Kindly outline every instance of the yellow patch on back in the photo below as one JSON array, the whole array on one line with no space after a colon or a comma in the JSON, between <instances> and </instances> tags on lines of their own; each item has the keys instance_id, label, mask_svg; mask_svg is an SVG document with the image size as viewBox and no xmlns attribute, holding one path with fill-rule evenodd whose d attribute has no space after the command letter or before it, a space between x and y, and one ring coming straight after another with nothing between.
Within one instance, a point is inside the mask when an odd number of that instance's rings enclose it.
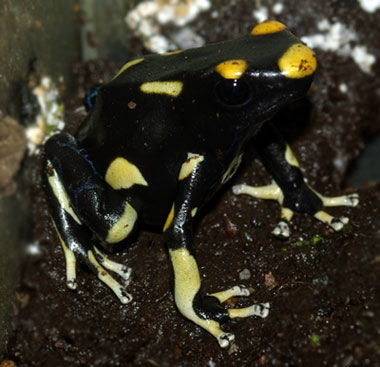
<instances>
[{"instance_id":1,"label":"yellow patch on back","mask_svg":"<svg viewBox=\"0 0 380 367\"><path fill-rule=\"evenodd\" d=\"M283 23L277 21L271 20L260 23L260 24L257 25L252 29L251 34L254 35L261 35L279 32L287 28L286 27Z\"/></svg>"},{"instance_id":2,"label":"yellow patch on back","mask_svg":"<svg viewBox=\"0 0 380 367\"><path fill-rule=\"evenodd\" d=\"M189 176L193 171L196 166L204 160L204 156L198 154L190 153L186 153L188 154L187 159L182 165L179 174L178 180L182 180Z\"/></svg>"},{"instance_id":3,"label":"yellow patch on back","mask_svg":"<svg viewBox=\"0 0 380 367\"><path fill-rule=\"evenodd\" d=\"M148 184L144 178L140 171L134 164L130 163L126 158L118 157L111 163L107 170L105 177L105 181L115 190L120 189L127 189L131 187L136 184L146 186L148 186Z\"/></svg>"},{"instance_id":4,"label":"yellow patch on back","mask_svg":"<svg viewBox=\"0 0 380 367\"><path fill-rule=\"evenodd\" d=\"M279 68L285 77L290 78L302 78L310 75L314 73L316 69L317 64L315 54L310 48L305 45L301 43L291 45L288 49L281 57L278 62Z\"/></svg>"},{"instance_id":5,"label":"yellow patch on back","mask_svg":"<svg viewBox=\"0 0 380 367\"><path fill-rule=\"evenodd\" d=\"M137 213L135 209L127 202L123 213L119 220L117 221L109 231L106 238L106 243L116 243L121 241L127 237L133 228L135 222L137 218Z\"/></svg>"},{"instance_id":6,"label":"yellow patch on back","mask_svg":"<svg viewBox=\"0 0 380 367\"><path fill-rule=\"evenodd\" d=\"M165 223L164 226L163 231L164 233L171 224L174 218L174 211L175 207L174 206L174 202L173 204L167 218Z\"/></svg>"},{"instance_id":7,"label":"yellow patch on back","mask_svg":"<svg viewBox=\"0 0 380 367\"><path fill-rule=\"evenodd\" d=\"M148 82L141 84L140 89L143 92L149 94L153 93L154 94L165 94L170 96L175 97L179 96L182 91L183 87L183 83L180 81L154 81L152 82Z\"/></svg>"},{"instance_id":8,"label":"yellow patch on back","mask_svg":"<svg viewBox=\"0 0 380 367\"><path fill-rule=\"evenodd\" d=\"M131 67L142 62L145 59L143 58L138 58L133 60L132 60L126 63L113 78L114 79L115 79L126 70Z\"/></svg>"},{"instance_id":9,"label":"yellow patch on back","mask_svg":"<svg viewBox=\"0 0 380 367\"><path fill-rule=\"evenodd\" d=\"M228 60L221 63L217 65L215 70L224 78L227 79L238 79L242 76L246 69L247 69L248 65L246 61L242 59L231 59L233 60Z\"/></svg>"}]
</instances>

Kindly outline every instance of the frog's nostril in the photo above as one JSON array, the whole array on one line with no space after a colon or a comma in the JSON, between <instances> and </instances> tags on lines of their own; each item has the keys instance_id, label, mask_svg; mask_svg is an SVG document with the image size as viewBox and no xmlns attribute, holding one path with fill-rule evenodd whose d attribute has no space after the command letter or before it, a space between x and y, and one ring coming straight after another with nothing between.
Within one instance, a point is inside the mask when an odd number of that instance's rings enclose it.
<instances>
[{"instance_id":1,"label":"frog's nostril","mask_svg":"<svg viewBox=\"0 0 380 367\"><path fill-rule=\"evenodd\" d=\"M315 55L313 51L308 47L302 43L296 43L289 47L286 51L280 58L278 62L279 67L284 76L288 78L303 78L313 74L315 72L317 64Z\"/></svg>"}]
</instances>

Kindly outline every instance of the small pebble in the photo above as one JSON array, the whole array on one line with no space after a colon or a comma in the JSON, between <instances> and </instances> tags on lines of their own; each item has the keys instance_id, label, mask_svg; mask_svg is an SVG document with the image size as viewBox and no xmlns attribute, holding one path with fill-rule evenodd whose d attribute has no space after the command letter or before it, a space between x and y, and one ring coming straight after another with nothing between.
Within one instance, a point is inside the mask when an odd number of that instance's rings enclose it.
<instances>
[{"instance_id":1,"label":"small pebble","mask_svg":"<svg viewBox=\"0 0 380 367\"><path fill-rule=\"evenodd\" d=\"M250 273L249 269L246 268L242 270L239 274L239 279L242 280L246 280L250 278L251 276L251 271Z\"/></svg>"}]
</instances>

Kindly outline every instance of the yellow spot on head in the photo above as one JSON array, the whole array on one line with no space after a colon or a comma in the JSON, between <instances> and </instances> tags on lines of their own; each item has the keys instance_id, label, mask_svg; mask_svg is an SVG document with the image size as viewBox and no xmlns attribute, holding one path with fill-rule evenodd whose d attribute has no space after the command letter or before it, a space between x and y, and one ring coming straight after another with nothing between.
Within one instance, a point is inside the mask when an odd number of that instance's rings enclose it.
<instances>
[{"instance_id":1,"label":"yellow spot on head","mask_svg":"<svg viewBox=\"0 0 380 367\"><path fill-rule=\"evenodd\" d=\"M167 218L165 223L164 225L163 232L165 232L172 222L174 218L174 211L175 207L174 206L174 202L173 204Z\"/></svg>"},{"instance_id":2,"label":"yellow spot on head","mask_svg":"<svg viewBox=\"0 0 380 367\"><path fill-rule=\"evenodd\" d=\"M140 89L143 92L148 94L152 93L157 94L165 94L170 96L175 97L179 96L182 91L183 87L183 83L180 81L155 81L151 82L148 82L141 84Z\"/></svg>"},{"instance_id":3,"label":"yellow spot on head","mask_svg":"<svg viewBox=\"0 0 380 367\"><path fill-rule=\"evenodd\" d=\"M278 62L279 68L285 77L292 78L302 78L310 75L314 73L316 69L317 64L315 54L310 48L305 45L301 43L291 45L288 49L281 57Z\"/></svg>"},{"instance_id":4,"label":"yellow spot on head","mask_svg":"<svg viewBox=\"0 0 380 367\"><path fill-rule=\"evenodd\" d=\"M247 66L248 66L246 61L242 59L231 59L233 60L228 60L221 63L216 66L216 70L223 78L228 79L239 79L243 74L247 68Z\"/></svg>"},{"instance_id":5,"label":"yellow spot on head","mask_svg":"<svg viewBox=\"0 0 380 367\"><path fill-rule=\"evenodd\" d=\"M179 175L178 180L182 180L189 176L193 171L196 166L204 160L204 156L197 154L192 153L188 153L187 158L187 160L182 164Z\"/></svg>"},{"instance_id":6,"label":"yellow spot on head","mask_svg":"<svg viewBox=\"0 0 380 367\"><path fill-rule=\"evenodd\" d=\"M252 29L251 34L254 35L261 35L279 32L287 28L286 27L283 23L277 21L271 20L260 23L260 24L257 25Z\"/></svg>"},{"instance_id":7,"label":"yellow spot on head","mask_svg":"<svg viewBox=\"0 0 380 367\"><path fill-rule=\"evenodd\" d=\"M138 64L144 60L144 58L139 58L132 60L126 63L113 78L114 79L116 78L126 70L131 67L137 64Z\"/></svg>"},{"instance_id":8,"label":"yellow spot on head","mask_svg":"<svg viewBox=\"0 0 380 367\"><path fill-rule=\"evenodd\" d=\"M134 165L124 158L118 157L111 163L107 170L105 177L105 181L115 190L120 189L127 189L136 184L148 186L148 184L141 173L139 169Z\"/></svg>"}]
</instances>

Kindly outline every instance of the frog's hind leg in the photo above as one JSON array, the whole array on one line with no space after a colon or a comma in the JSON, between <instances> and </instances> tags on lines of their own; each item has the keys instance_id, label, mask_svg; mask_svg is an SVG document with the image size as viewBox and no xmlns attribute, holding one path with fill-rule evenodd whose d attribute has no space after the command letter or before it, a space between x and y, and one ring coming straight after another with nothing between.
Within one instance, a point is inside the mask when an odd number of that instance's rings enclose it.
<instances>
[{"instance_id":1,"label":"frog's hind leg","mask_svg":"<svg viewBox=\"0 0 380 367\"><path fill-rule=\"evenodd\" d=\"M324 207L337 206L349 206L353 207L359 204L359 197L357 193L335 197L326 197L317 192L306 183L299 166L298 162L290 148L285 142L272 124L267 123L262 130L257 138L257 149L261 157L264 164L273 177L275 182L269 185L259 187L255 187L244 184L236 185L232 188L234 195L245 194L255 197L265 199L270 199L278 201L281 206L281 218L272 233L279 237L287 238L290 234L289 224L293 216L294 212L301 212L311 214L317 219L327 224L336 231L341 230L349 221L347 217L334 217L323 210Z\"/></svg>"},{"instance_id":2,"label":"frog's hind leg","mask_svg":"<svg viewBox=\"0 0 380 367\"><path fill-rule=\"evenodd\" d=\"M249 295L248 289L243 286L236 286L227 290L210 294L204 293L201 286L201 278L194 250L192 229L193 218L196 214L198 206L202 199L205 188L209 187L207 181L208 173L214 169L214 160L210 164L206 157L198 154L188 153L188 157L183 164L179 174L177 195L170 211L163 229L166 239L174 276L174 296L176 304L181 314L206 330L216 338L220 346L224 348L229 346L236 337L231 333L224 332L221 327L222 323L233 318L242 318L252 316L266 317L269 309L268 303L254 305L240 309L227 309L223 306L224 302L232 297Z\"/></svg>"},{"instance_id":3,"label":"frog's hind leg","mask_svg":"<svg viewBox=\"0 0 380 367\"><path fill-rule=\"evenodd\" d=\"M116 263L108 259L94 244L93 231L86 225L73 204L73 191L80 194L80 190L84 191L86 187L95 188L99 188L95 185L88 185L88 183L84 183L78 175L71 177L70 182L67 182L67 174L62 174L62 165L73 163L80 165L82 158L76 149L72 138L66 134L61 134L64 136L57 136L45 151L44 162L44 180L47 197L54 225L65 254L66 264L66 276L67 286L72 289L77 288L76 277L76 260L77 258L96 274L101 281L111 288L122 303L129 303L132 299L131 295L125 290L130 277L131 269L124 265ZM69 163L65 154L58 155L57 150L54 150L54 154L51 152L52 144L59 145L63 148L65 152L70 151L77 155L76 160L68 154L70 161ZM107 269L116 273L123 278L125 284L120 283L110 275ZM85 171L86 166L82 164L80 171ZM116 228L120 221L115 214L116 218ZM92 206L88 201L87 206ZM114 228L115 224L109 228ZM86 165L90 165L87 161Z\"/></svg>"}]
</instances>

